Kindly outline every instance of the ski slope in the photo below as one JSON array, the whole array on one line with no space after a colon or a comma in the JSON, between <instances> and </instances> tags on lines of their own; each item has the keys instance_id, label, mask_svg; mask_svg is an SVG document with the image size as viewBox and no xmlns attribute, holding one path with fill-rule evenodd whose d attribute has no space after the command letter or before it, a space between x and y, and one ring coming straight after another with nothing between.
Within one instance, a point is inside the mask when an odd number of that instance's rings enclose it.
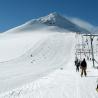
<instances>
[{"instance_id":1,"label":"ski slope","mask_svg":"<svg viewBox=\"0 0 98 98\"><path fill-rule=\"evenodd\" d=\"M63 34L55 33L53 34L49 33L48 36L45 36L41 37L41 40L37 41L35 45L34 45L28 49L28 46L26 52L24 53L20 56L15 58L14 56L10 60L4 61L3 60L0 64L0 84L3 84L1 85L0 86L0 92L3 92L8 91L12 89L20 86L24 84L28 83L44 74L45 74L63 65L64 62L66 64L69 60L71 53L73 44L72 42L74 38L74 33L73 36L70 36L70 34L61 33ZM24 48L25 50L24 45L18 48ZM71 39L69 42L66 40ZM17 52L17 49L13 51L15 52L15 51ZM17 53L17 56L19 54L21 53ZM9 52L11 53L11 49ZM8 56L10 57L10 53ZM23 35L25 35L24 33ZM16 54L12 54L14 55ZM33 35L34 37L34 34ZM16 43L16 40L15 41ZM19 41L20 43L20 40ZM13 47L13 44L12 45Z\"/></svg>"},{"instance_id":2,"label":"ski slope","mask_svg":"<svg viewBox=\"0 0 98 98\"><path fill-rule=\"evenodd\" d=\"M76 72L75 69L74 63L75 53L75 44L77 44L76 33L74 32L69 32L72 31L85 31L85 29L79 27L63 17L55 13L54 13L47 16L34 20L32 20L26 23L21 26L14 28L2 34L0 34L0 98L98 98L98 92L97 94L96 89L98 74L98 70L92 68L92 64L91 62L87 62L88 66L87 73L87 77L80 77L80 72ZM52 23L51 25L52 19L54 23Z\"/></svg>"},{"instance_id":3,"label":"ski slope","mask_svg":"<svg viewBox=\"0 0 98 98\"><path fill-rule=\"evenodd\" d=\"M37 40L37 45L34 45L29 49L22 55L17 58L10 60L6 62L2 62L0 65L1 70L0 71L0 85L1 83L0 88L1 95L0 93L0 98L98 98L98 94L95 89L97 84L96 82L98 75L98 71L90 66L92 62L88 62L88 67L89 65L87 72L88 73L87 77L80 77L80 72L78 73L76 73L74 63L74 54L75 48L74 50L75 45L75 41L76 41L74 33L49 33L49 35L47 36L42 37L42 39L38 41ZM32 57L31 55L32 53Z\"/></svg>"}]
</instances>

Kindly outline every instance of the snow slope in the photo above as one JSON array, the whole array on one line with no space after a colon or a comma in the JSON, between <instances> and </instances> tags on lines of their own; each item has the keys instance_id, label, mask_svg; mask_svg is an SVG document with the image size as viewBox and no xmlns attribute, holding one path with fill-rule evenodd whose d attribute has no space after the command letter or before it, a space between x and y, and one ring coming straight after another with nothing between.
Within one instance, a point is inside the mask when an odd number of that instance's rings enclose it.
<instances>
[{"instance_id":1,"label":"snow slope","mask_svg":"<svg viewBox=\"0 0 98 98\"><path fill-rule=\"evenodd\" d=\"M98 71L92 68L91 62L88 62L88 64L87 77L80 77L80 72L78 73L76 73L74 63L74 51L75 53L74 47L76 43L75 34L73 33L49 33L49 35L47 36L41 37L43 38L36 43L38 44L31 47L31 48L22 55L19 57L15 59L7 61L8 62L2 62L0 65L0 84L3 84L1 85L0 86L0 98L98 98L98 94L96 91L96 81L98 77ZM32 57L31 55L32 53Z\"/></svg>"},{"instance_id":2,"label":"snow slope","mask_svg":"<svg viewBox=\"0 0 98 98\"><path fill-rule=\"evenodd\" d=\"M50 75L48 72L47 76L40 77L40 78L35 81L34 81L31 83L25 85L19 88L11 90L11 91L1 94L0 98L98 98L98 94L95 89L96 87L96 80L98 76L98 70L92 69L92 67L89 67L87 71L88 75L87 77L82 77L81 79L80 75L80 71L79 73L76 73L73 61L73 57L71 54L71 58L72 57L68 63L63 63L61 67L51 72ZM63 70L60 69L63 68ZM72 53L73 55L73 52Z\"/></svg>"},{"instance_id":3,"label":"snow slope","mask_svg":"<svg viewBox=\"0 0 98 98\"><path fill-rule=\"evenodd\" d=\"M23 25L10 30L0 35L0 88L0 98L98 98L98 94L95 89L96 87L96 81L98 76L98 71L92 68L91 66L91 62L88 62L88 71L87 69L88 76L86 77L81 78L80 76L80 72L78 73L75 72L74 62L74 58L75 46L76 42L75 33L70 32L68 31L80 30L77 26L72 23L61 16L55 13L54 13L47 16L34 20L30 21ZM84 30L84 29L81 28L81 30ZM66 22L66 26L64 25Z\"/></svg>"},{"instance_id":4,"label":"snow slope","mask_svg":"<svg viewBox=\"0 0 98 98\"><path fill-rule=\"evenodd\" d=\"M78 18L69 18L72 22L80 27L84 28L90 32L93 32L94 34L94 30L97 28L91 24L90 23L85 21Z\"/></svg>"},{"instance_id":5,"label":"snow slope","mask_svg":"<svg viewBox=\"0 0 98 98\"><path fill-rule=\"evenodd\" d=\"M0 62L2 62L10 60L20 56L30 49L32 47L39 41L43 38L43 39L50 34L46 33L48 34L36 34L36 32L33 34L29 32L28 32L24 34L1 34L0 37Z\"/></svg>"},{"instance_id":6,"label":"snow slope","mask_svg":"<svg viewBox=\"0 0 98 98\"><path fill-rule=\"evenodd\" d=\"M58 34L60 33L52 34L54 33L50 33L46 35L48 36L43 36L42 39L37 42L36 45L33 46L28 49L28 47L27 48L28 50L23 54L20 56L16 58L5 61L2 61L0 64L0 84L3 84L1 85L0 86L0 92L4 92L10 90L10 89L18 87L26 83L30 82L42 74L53 70L54 69L55 69L62 65L62 63L67 63L70 56L73 44L72 42L74 37L73 33L71 37L70 34L64 34L66 33ZM18 46L16 47L21 48L24 46L19 47ZM69 41L68 43L68 39L72 39ZM10 53L12 52L10 51L9 51ZM7 84L6 82L7 80ZM33 35L34 37L34 34ZM15 50L14 51L15 53ZM10 55L9 56L10 58Z\"/></svg>"}]
</instances>

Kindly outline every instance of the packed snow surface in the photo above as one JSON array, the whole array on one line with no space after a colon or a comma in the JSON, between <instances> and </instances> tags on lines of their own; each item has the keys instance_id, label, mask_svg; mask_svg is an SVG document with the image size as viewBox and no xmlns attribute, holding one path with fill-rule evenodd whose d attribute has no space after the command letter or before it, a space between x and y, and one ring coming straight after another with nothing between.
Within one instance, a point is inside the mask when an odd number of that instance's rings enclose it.
<instances>
[{"instance_id":1,"label":"packed snow surface","mask_svg":"<svg viewBox=\"0 0 98 98\"><path fill-rule=\"evenodd\" d=\"M16 46L18 47L13 53L13 48L11 48L12 50L9 49L9 53L6 58L6 53L4 56L1 60L0 67L0 93L0 98L98 98L98 94L96 91L96 80L98 76L98 71L92 68L92 64L88 62L88 64L87 77L80 77L80 71L79 73L75 71L74 60L75 45L76 41L74 33L54 33L48 32L47 34L43 33L41 35L37 33L38 34L31 33L20 35L21 36L10 34L12 35L3 35L1 40L3 43L3 39L6 39L7 41L4 45L11 43L10 46L13 47L13 46L14 40L11 41L15 35L17 42L17 44L21 44ZM20 43L18 42L22 41L24 42L23 39L28 39L25 43L27 47L22 44L22 42ZM22 54L14 52L20 51L20 48L22 48L21 53ZM2 50L2 54L3 53L8 50L6 46L6 50ZM10 55L14 55L11 58L10 57L9 59ZM5 62L4 59L5 56L6 60ZM35 41L35 42L32 41L36 40ZM17 53L17 58L16 56Z\"/></svg>"}]
</instances>

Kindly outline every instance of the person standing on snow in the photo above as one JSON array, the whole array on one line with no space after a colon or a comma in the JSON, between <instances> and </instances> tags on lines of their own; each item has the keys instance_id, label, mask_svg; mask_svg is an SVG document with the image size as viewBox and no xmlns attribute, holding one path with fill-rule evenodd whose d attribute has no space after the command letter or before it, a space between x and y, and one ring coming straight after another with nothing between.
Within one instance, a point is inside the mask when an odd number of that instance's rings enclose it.
<instances>
[{"instance_id":1,"label":"person standing on snow","mask_svg":"<svg viewBox=\"0 0 98 98\"><path fill-rule=\"evenodd\" d=\"M82 61L80 66L81 70L81 77L82 77L84 73L85 77L87 75L86 71L87 67L87 64L84 57L83 61Z\"/></svg>"},{"instance_id":2,"label":"person standing on snow","mask_svg":"<svg viewBox=\"0 0 98 98\"><path fill-rule=\"evenodd\" d=\"M78 58L75 59L75 61L76 71L77 73L77 70Z\"/></svg>"},{"instance_id":3,"label":"person standing on snow","mask_svg":"<svg viewBox=\"0 0 98 98\"><path fill-rule=\"evenodd\" d=\"M76 71L80 72L79 71L79 68L81 63L79 59L78 62L76 66Z\"/></svg>"},{"instance_id":4,"label":"person standing on snow","mask_svg":"<svg viewBox=\"0 0 98 98\"><path fill-rule=\"evenodd\" d=\"M78 58L76 58L75 63L76 69L76 73L78 71L79 72L80 60L79 62Z\"/></svg>"}]
</instances>

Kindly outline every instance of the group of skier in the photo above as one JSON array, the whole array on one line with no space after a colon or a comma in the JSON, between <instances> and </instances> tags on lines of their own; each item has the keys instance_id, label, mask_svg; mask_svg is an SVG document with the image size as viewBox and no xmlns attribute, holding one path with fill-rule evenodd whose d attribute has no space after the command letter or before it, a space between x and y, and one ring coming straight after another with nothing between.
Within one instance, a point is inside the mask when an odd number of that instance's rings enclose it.
<instances>
[{"instance_id":1,"label":"group of skier","mask_svg":"<svg viewBox=\"0 0 98 98\"><path fill-rule=\"evenodd\" d=\"M76 72L78 71L78 73L80 68L81 70L81 78L83 75L83 73L86 77L87 75L87 71L86 73L87 65L85 58L81 61L77 58L75 60Z\"/></svg>"},{"instance_id":2,"label":"group of skier","mask_svg":"<svg viewBox=\"0 0 98 98\"><path fill-rule=\"evenodd\" d=\"M75 60L76 72L78 71L78 73L80 68L81 70L81 77L82 77L84 73L85 77L87 76L87 71L86 73L87 65L85 58L81 61L77 58ZM97 84L96 90L98 93L98 82Z\"/></svg>"}]
</instances>

